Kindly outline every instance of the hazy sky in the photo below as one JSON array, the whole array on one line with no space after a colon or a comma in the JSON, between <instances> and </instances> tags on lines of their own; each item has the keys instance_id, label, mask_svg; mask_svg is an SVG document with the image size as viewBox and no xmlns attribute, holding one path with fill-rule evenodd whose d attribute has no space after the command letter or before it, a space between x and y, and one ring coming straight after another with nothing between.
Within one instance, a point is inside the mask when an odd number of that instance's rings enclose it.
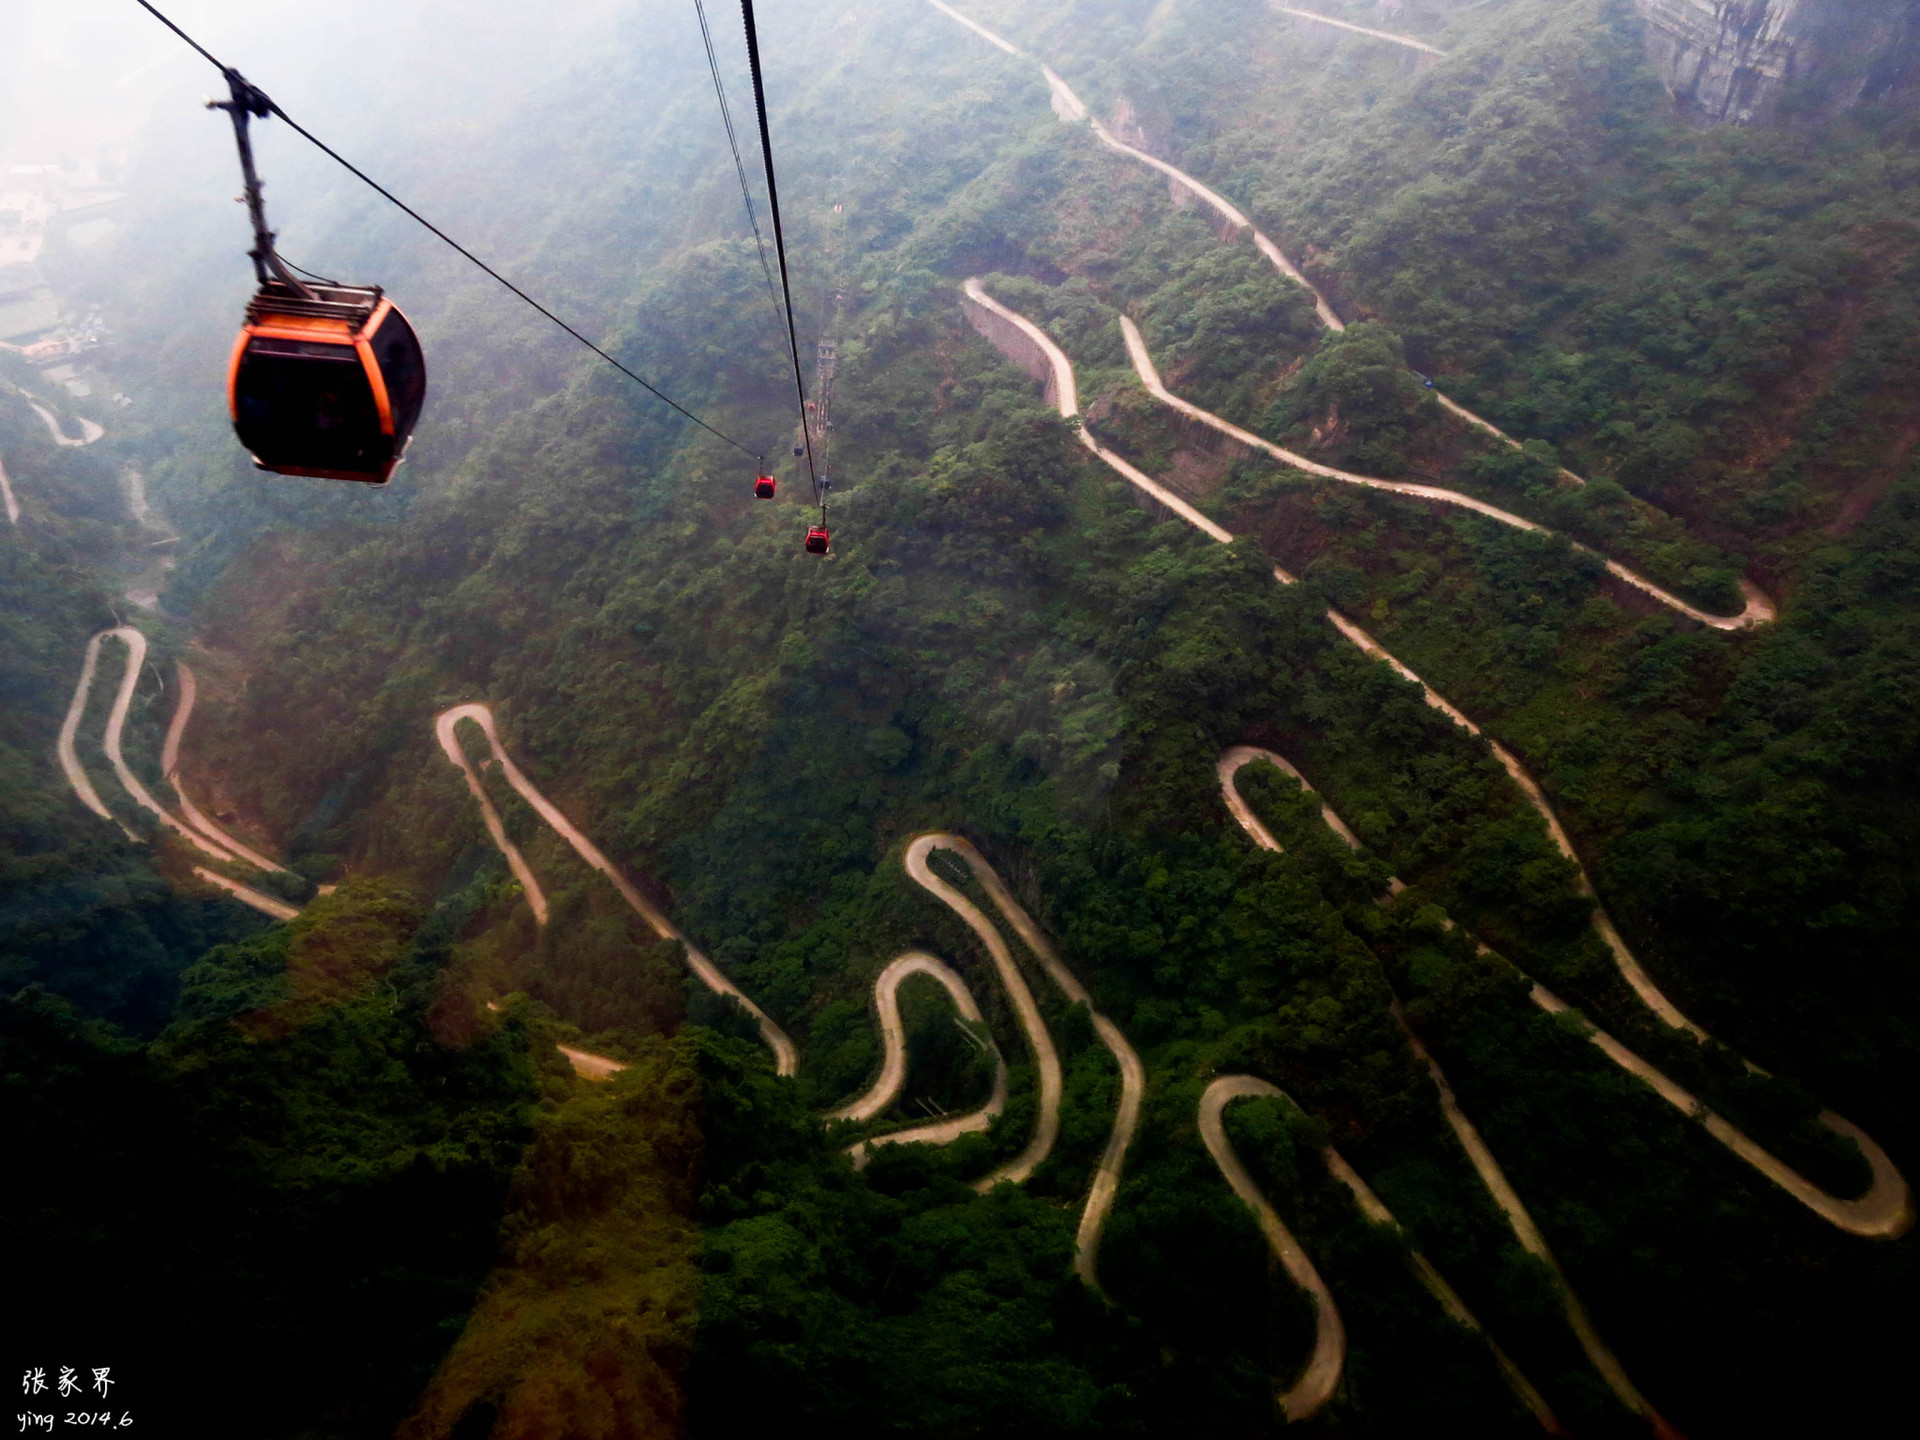
<instances>
[{"instance_id":1,"label":"hazy sky","mask_svg":"<svg viewBox=\"0 0 1920 1440\"><path fill-rule=\"evenodd\" d=\"M628 0L155 0L173 19L215 54L237 67L305 123L350 132L368 86L417 90L422 104L445 110L485 106L490 97L547 73L563 56L600 39L610 12L635 8ZM133 0L0 0L0 153L13 162L91 151L102 139L128 139L160 106L191 108L205 95L223 93L219 75Z\"/></svg>"}]
</instances>

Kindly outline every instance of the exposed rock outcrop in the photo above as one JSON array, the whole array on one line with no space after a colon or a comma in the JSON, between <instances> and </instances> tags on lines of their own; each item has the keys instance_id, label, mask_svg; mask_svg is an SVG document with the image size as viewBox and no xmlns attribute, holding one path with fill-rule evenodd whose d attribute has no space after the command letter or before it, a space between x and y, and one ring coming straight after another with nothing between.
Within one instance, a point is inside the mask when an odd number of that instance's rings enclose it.
<instances>
[{"instance_id":1,"label":"exposed rock outcrop","mask_svg":"<svg viewBox=\"0 0 1920 1440\"><path fill-rule=\"evenodd\" d=\"M1646 21L1646 51L1663 81L1685 111L1708 123L1747 124L1789 108L1801 113L1832 114L1865 102L1910 101L1920 87L1920 0L1634 0Z\"/></svg>"}]
</instances>

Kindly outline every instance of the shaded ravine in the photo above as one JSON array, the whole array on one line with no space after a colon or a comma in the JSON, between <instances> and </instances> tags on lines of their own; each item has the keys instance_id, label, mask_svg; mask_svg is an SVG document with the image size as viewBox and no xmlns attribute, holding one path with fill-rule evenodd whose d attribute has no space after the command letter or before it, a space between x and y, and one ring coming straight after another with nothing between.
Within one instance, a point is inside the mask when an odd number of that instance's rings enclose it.
<instances>
[{"instance_id":1,"label":"shaded ravine","mask_svg":"<svg viewBox=\"0 0 1920 1440\"><path fill-rule=\"evenodd\" d=\"M1478 1131L1462 1110L1439 1065L1408 1025L1396 997L1390 1009L1413 1053L1420 1059L1438 1091L1442 1112L1482 1183L1504 1215L1520 1245L1546 1266L1553 1278L1569 1325L1590 1362L1624 1406L1646 1418L1657 1435L1675 1434L1632 1383L1618 1359L1601 1336L1533 1218ZM1234 778L1243 766L1259 761L1269 762L1298 781L1307 794L1318 795L1291 764L1271 751L1249 746L1230 747L1215 765L1223 800L1241 827L1260 848L1279 854L1283 849L1239 793ZM1351 849L1360 850L1359 840L1324 800L1320 801L1322 819ZM1389 897L1405 888L1397 878L1389 882Z\"/></svg>"},{"instance_id":2,"label":"shaded ravine","mask_svg":"<svg viewBox=\"0 0 1920 1440\"><path fill-rule=\"evenodd\" d=\"M174 553L160 549L178 542L181 537L152 506L147 494L144 473L137 465L129 462L120 467L120 483L130 516L140 530L149 537L135 554L141 561L140 572L129 580L123 592L129 602L149 611L157 611L168 574L176 564Z\"/></svg>"},{"instance_id":3,"label":"shaded ravine","mask_svg":"<svg viewBox=\"0 0 1920 1440\"><path fill-rule=\"evenodd\" d=\"M1059 118L1070 123L1087 122L1098 140L1109 148L1156 169L1206 203L1236 230L1248 230L1257 249L1283 276L1306 289L1313 298L1317 315L1328 329L1340 333L1346 326L1325 296L1285 254L1244 212L1199 180L1158 157L1121 140L1089 110L1060 75L1036 59L1050 88L1052 109ZM1491 422L1450 398L1429 381L1429 387L1439 404L1453 415L1512 448L1523 449L1522 442ZM929 0L930 4L1011 55L1024 59L1035 59L939 0ZM1370 31L1306 12L1292 12L1309 19L1320 20L1398 43L1407 39L1384 32ZM1747 580L1739 582L1750 613L1761 592ZM1585 486L1586 479L1562 465L1558 472L1564 485ZM1765 619L1772 619L1772 607L1768 604Z\"/></svg>"},{"instance_id":4,"label":"shaded ravine","mask_svg":"<svg viewBox=\"0 0 1920 1440\"><path fill-rule=\"evenodd\" d=\"M1398 674L1420 687L1425 702L1483 741L1542 818L1559 852L1576 866L1582 894L1594 899L1593 924L1613 955L1619 971L1644 1004L1670 1026L1705 1040L1707 1034L1677 1010L1641 967L1609 919L1575 850L1541 789L1516 758L1346 616L1330 606L1326 617L1346 639L1371 658L1387 662ZM1915 1216L1908 1184L1877 1144L1854 1124L1828 1109L1819 1117L1828 1128L1858 1144L1875 1178L1867 1194L1856 1201L1838 1201L1768 1156L1779 1173L1761 1172L1835 1227L1865 1238L1894 1238L1909 1229ZM1071 363L1057 344L1032 321L991 298L976 279L965 282L965 294L992 315L1012 326L1052 367L1057 406L1063 418L1078 418L1077 395ZM1076 430L1085 446L1133 484L1223 544L1235 537L1123 460L1101 447L1083 425ZM1751 1163L1767 1153L1742 1136L1742 1144L1728 1146ZM1295 583L1295 578L1276 566L1273 573L1281 583ZM1561 1004L1543 990L1543 1009ZM1675 1085L1671 1088L1691 1105L1698 1103Z\"/></svg>"},{"instance_id":5,"label":"shaded ravine","mask_svg":"<svg viewBox=\"0 0 1920 1440\"><path fill-rule=\"evenodd\" d=\"M1165 387L1138 328L1130 316L1122 315L1120 321L1129 356L1139 380L1151 395L1178 412L1300 471L1344 483L1466 509L1515 528L1544 535L1556 534L1550 528L1461 492L1438 486L1371 477L1331 467L1284 448L1172 393ZM1743 579L1739 584L1746 603L1741 613L1727 618L1702 611L1620 563L1578 542L1571 542L1575 549L1602 559L1609 574L1689 618L1716 629L1732 631L1772 622L1778 617L1774 606L1759 589Z\"/></svg>"},{"instance_id":6,"label":"shaded ravine","mask_svg":"<svg viewBox=\"0 0 1920 1440\"><path fill-rule=\"evenodd\" d=\"M1315 1308L1315 1343L1306 1366L1291 1387L1275 1396L1289 1422L1300 1421L1317 1411L1335 1394L1344 1366L1347 1336L1332 1293L1299 1243L1259 1189L1225 1135L1223 1117L1226 1107L1241 1098L1273 1098L1300 1109L1279 1087L1250 1075L1216 1077L1202 1094L1196 1119L1202 1140L1229 1185L1253 1213L1271 1248L1296 1286L1307 1293ZM1549 1435L1565 1434L1548 1403L1474 1317L1461 1297L1412 1242L1381 1200L1333 1147L1325 1146L1320 1153L1331 1174L1349 1189L1367 1221L1390 1231L1403 1243L1410 1270L1454 1321L1482 1336L1509 1387Z\"/></svg>"}]
</instances>

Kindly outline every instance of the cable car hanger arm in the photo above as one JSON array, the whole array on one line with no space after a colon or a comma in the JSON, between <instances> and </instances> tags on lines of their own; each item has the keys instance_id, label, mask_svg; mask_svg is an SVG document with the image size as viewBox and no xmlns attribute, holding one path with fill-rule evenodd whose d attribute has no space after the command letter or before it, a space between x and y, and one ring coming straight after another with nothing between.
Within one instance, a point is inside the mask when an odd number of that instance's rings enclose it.
<instances>
[{"instance_id":1,"label":"cable car hanger arm","mask_svg":"<svg viewBox=\"0 0 1920 1440\"><path fill-rule=\"evenodd\" d=\"M275 236L266 223L261 181L257 177L249 131L250 117L266 118L273 113L272 101L234 69L222 67L230 89L229 101L207 101L207 108L225 110L232 120L243 177L245 199L254 233L254 248L248 254L254 265L257 281L264 286L272 279L286 285L303 298L313 299L313 292L293 275L274 249Z\"/></svg>"}]
</instances>

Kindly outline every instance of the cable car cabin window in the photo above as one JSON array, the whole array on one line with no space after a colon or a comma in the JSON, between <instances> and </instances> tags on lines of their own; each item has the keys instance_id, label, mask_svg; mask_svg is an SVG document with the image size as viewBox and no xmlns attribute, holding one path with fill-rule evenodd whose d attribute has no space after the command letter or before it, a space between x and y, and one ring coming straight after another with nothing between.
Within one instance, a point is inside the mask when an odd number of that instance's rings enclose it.
<instances>
[{"instance_id":1,"label":"cable car cabin window","mask_svg":"<svg viewBox=\"0 0 1920 1440\"><path fill-rule=\"evenodd\" d=\"M372 389L357 352L352 346L255 337L248 345L237 372L235 428L243 444L264 467L376 474L384 470L393 453L393 438L383 433Z\"/></svg>"},{"instance_id":2,"label":"cable car cabin window","mask_svg":"<svg viewBox=\"0 0 1920 1440\"><path fill-rule=\"evenodd\" d=\"M396 307L390 310L371 341L371 347L387 388L393 419L395 444L403 448L421 413L426 391L425 367L419 343L411 327Z\"/></svg>"}]
</instances>

